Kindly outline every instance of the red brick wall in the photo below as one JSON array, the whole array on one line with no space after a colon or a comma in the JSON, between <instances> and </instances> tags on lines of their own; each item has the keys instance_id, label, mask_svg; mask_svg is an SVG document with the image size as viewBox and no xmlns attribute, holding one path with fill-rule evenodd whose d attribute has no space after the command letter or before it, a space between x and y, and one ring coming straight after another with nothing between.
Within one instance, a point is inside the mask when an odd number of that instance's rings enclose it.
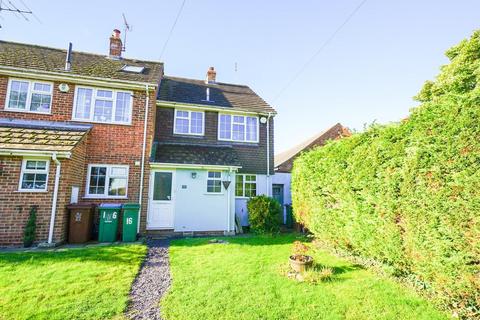
<instances>
[{"instance_id":1,"label":"red brick wall","mask_svg":"<svg viewBox=\"0 0 480 320\"><path fill-rule=\"evenodd\" d=\"M84 142L85 145L76 147L73 159L68 162L62 170L62 178L58 204L62 206L60 218L56 220L55 231L55 239L63 240L67 222L64 207L70 201L71 185L80 185L79 201L99 203L106 202L139 202L139 196L141 165L135 165L136 161L141 162L146 96L145 90L133 92L134 94L131 125L101 124L93 123L93 128ZM88 165L93 163L110 164L121 164L129 166L128 199L84 199L87 170ZM14 112L4 110L8 82L8 78L0 75L0 117L9 118L56 121L71 121L75 88L75 84L69 82L70 89L69 93L63 93L58 90L58 85L64 82L54 82L52 108L51 114L47 115L30 113ZM9 206L0 205L0 230L8 229L9 239L13 237L15 241L6 241L18 243L21 234L11 235L19 232L19 228L10 228L14 224L20 224L22 229L24 225L25 213L28 217L28 208L20 217L14 213L14 206L19 205L26 206L21 197L13 197L4 191L18 186L21 158L5 159L9 166L8 181L0 175L0 199L5 199L9 202ZM153 137L154 125L156 96L157 92L150 92L149 101L149 116L147 130L147 136L146 161L144 175L144 185L141 230L145 229L148 195L148 189L149 167L148 162ZM32 194L32 202L37 200L42 204L38 211L47 212L50 219L50 202L45 201L47 194L40 195L26 192L25 198ZM0 231L0 243L2 243L6 232ZM49 181L49 192L53 185L53 181ZM43 231L39 231L39 238L44 236ZM84 158L78 154L86 153ZM9 220L1 217L10 216ZM56 167L52 161L51 168ZM50 180L55 174L49 176ZM8 189L2 188L8 185Z\"/></svg>"}]
</instances>

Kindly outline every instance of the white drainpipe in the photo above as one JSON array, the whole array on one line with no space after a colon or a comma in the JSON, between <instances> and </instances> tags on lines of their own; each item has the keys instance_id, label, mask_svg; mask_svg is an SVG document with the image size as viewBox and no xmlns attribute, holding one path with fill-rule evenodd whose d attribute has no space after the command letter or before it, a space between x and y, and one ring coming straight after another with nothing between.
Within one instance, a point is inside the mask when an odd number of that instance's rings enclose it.
<instances>
[{"instance_id":1,"label":"white drainpipe","mask_svg":"<svg viewBox=\"0 0 480 320\"><path fill-rule=\"evenodd\" d=\"M270 196L270 191L271 187L270 182L270 131L269 133L271 113L269 111L267 119L267 196Z\"/></svg>"},{"instance_id":2,"label":"white drainpipe","mask_svg":"<svg viewBox=\"0 0 480 320\"><path fill-rule=\"evenodd\" d=\"M227 197L228 213L228 217L227 224L228 232L231 232L231 193L231 189L233 188L230 183L229 187L227 190ZM232 176L232 169L230 166L229 171L229 179L228 181L232 182L231 174Z\"/></svg>"},{"instance_id":3,"label":"white drainpipe","mask_svg":"<svg viewBox=\"0 0 480 320\"><path fill-rule=\"evenodd\" d=\"M141 167L140 179L139 196L139 202L140 208L138 213L138 217L137 232L138 234L140 231L140 221L142 209L143 189L144 178L145 158L146 147L147 133L148 118L149 98L149 87L147 83L146 88L146 92L145 115L144 119L143 142L142 148Z\"/></svg>"},{"instance_id":4,"label":"white drainpipe","mask_svg":"<svg viewBox=\"0 0 480 320\"><path fill-rule=\"evenodd\" d=\"M56 163L56 167L55 180L53 194L52 204L51 215L49 230L48 239L48 244L52 244L53 240L53 236L55 220L57 203L58 193L59 184L61 172L61 164L59 160L57 158L57 154L53 152L52 156L52 160Z\"/></svg>"}]
</instances>

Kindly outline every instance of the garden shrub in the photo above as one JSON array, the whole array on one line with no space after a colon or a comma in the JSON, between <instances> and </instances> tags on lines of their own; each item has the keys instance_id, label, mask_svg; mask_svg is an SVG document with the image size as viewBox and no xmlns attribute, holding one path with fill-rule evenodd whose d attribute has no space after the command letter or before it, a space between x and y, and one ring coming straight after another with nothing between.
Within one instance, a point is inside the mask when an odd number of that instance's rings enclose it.
<instances>
[{"instance_id":1,"label":"garden shrub","mask_svg":"<svg viewBox=\"0 0 480 320\"><path fill-rule=\"evenodd\" d=\"M296 218L318 237L339 248L348 250L354 254L375 259L394 268L397 275L413 276L429 290L443 306L454 310L461 318L480 318L480 32L476 31L472 37L447 51L450 63L442 68L435 81L427 81L416 98L421 104L412 110L408 118L399 123L384 125L372 125L363 132L302 154L295 162L292 174L292 187L293 205Z\"/></svg>"},{"instance_id":2,"label":"garden shrub","mask_svg":"<svg viewBox=\"0 0 480 320\"><path fill-rule=\"evenodd\" d=\"M247 201L247 206L249 217L250 226L252 231L258 233L271 233L278 232L280 227L282 209L280 203L275 199L264 195L260 195L252 198Z\"/></svg>"},{"instance_id":3,"label":"garden shrub","mask_svg":"<svg viewBox=\"0 0 480 320\"><path fill-rule=\"evenodd\" d=\"M37 208L36 206L32 206L29 213L29 217L26 224L23 237L24 247L31 247L35 239L36 227L36 214Z\"/></svg>"}]
</instances>

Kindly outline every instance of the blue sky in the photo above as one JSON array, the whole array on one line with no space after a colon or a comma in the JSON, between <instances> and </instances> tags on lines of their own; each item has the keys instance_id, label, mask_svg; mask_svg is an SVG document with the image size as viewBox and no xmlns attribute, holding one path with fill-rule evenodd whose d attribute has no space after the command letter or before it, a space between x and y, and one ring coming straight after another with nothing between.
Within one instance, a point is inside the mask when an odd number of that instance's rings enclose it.
<instances>
[{"instance_id":1,"label":"blue sky","mask_svg":"<svg viewBox=\"0 0 480 320\"><path fill-rule=\"evenodd\" d=\"M360 0L284 1L257 1L187 0L183 12L163 57L166 74L178 76L203 79L209 66L216 66L218 81L247 84L277 109L275 143L276 153L286 149L338 122L357 130L374 121L382 123L397 121L406 116L415 103L412 99L426 79L433 79L441 65L447 62L443 51L469 36L480 24L480 0L407 0L397 1L369 0L304 72L278 99L273 99L302 66L360 2ZM128 35L126 57L157 60L182 0L156 1L107 1L23 0L40 18L41 24L31 17L29 23L10 14L2 13L0 39L65 48L70 40L75 50L102 53L107 53L109 36L112 28L122 28L122 11L134 28ZM10 0L20 7L20 0Z\"/></svg>"}]
</instances>

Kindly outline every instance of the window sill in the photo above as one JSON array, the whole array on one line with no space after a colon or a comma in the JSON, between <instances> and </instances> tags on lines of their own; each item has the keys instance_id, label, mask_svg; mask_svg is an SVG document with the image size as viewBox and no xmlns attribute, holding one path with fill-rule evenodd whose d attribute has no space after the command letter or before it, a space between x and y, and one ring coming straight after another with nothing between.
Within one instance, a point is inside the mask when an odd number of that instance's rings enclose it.
<instances>
[{"instance_id":1,"label":"window sill","mask_svg":"<svg viewBox=\"0 0 480 320\"><path fill-rule=\"evenodd\" d=\"M221 192L223 193L211 193L207 192L203 194L205 195L220 196L224 195L226 193Z\"/></svg>"},{"instance_id":2,"label":"window sill","mask_svg":"<svg viewBox=\"0 0 480 320\"><path fill-rule=\"evenodd\" d=\"M102 199L106 200L110 199L117 200L124 199L128 199L128 196L97 196L87 195L82 198L84 199L93 199L91 200L98 199Z\"/></svg>"},{"instance_id":3,"label":"window sill","mask_svg":"<svg viewBox=\"0 0 480 320\"><path fill-rule=\"evenodd\" d=\"M46 112L32 111L25 109L26 110L16 109L10 109L5 106L4 107L3 111L7 112L22 113L35 114L48 115L52 115L51 110L50 112Z\"/></svg>"},{"instance_id":4,"label":"window sill","mask_svg":"<svg viewBox=\"0 0 480 320\"><path fill-rule=\"evenodd\" d=\"M219 139L218 137L218 141L225 142L232 144L248 146L259 146L259 141L252 142L246 141L239 141L233 140Z\"/></svg>"},{"instance_id":5,"label":"window sill","mask_svg":"<svg viewBox=\"0 0 480 320\"><path fill-rule=\"evenodd\" d=\"M194 138L202 138L206 135L202 134L197 134L181 133L173 133L173 136L177 137Z\"/></svg>"},{"instance_id":6,"label":"window sill","mask_svg":"<svg viewBox=\"0 0 480 320\"><path fill-rule=\"evenodd\" d=\"M78 122L91 123L99 124L110 125L128 126L132 126L132 123L123 123L109 122L105 122L89 120L80 119L72 118L71 122L72 121Z\"/></svg>"},{"instance_id":7,"label":"window sill","mask_svg":"<svg viewBox=\"0 0 480 320\"><path fill-rule=\"evenodd\" d=\"M48 193L48 190L47 189L45 190L26 189L20 189L18 190L17 191L17 192L22 193Z\"/></svg>"}]
</instances>

